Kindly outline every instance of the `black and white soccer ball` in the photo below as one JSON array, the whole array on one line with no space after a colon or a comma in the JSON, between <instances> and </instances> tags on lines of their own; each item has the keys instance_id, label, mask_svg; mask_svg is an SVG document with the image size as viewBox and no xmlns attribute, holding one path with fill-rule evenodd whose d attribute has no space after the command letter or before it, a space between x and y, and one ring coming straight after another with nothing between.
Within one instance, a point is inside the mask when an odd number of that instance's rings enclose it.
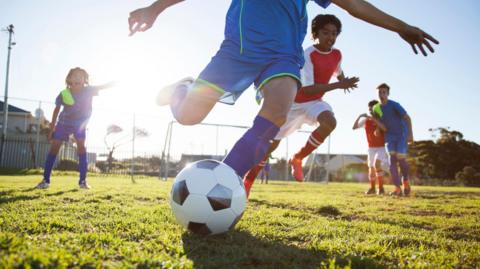
<instances>
[{"instance_id":1,"label":"black and white soccer ball","mask_svg":"<svg viewBox=\"0 0 480 269\"><path fill-rule=\"evenodd\" d=\"M202 160L193 163L182 170L177 176L171 190L170 203L173 212L178 222L184 227L194 233L202 235L212 235L226 232L233 228L242 216L246 206L247 199L245 189L242 180L231 167L221 162L214 160Z\"/></svg>"}]
</instances>

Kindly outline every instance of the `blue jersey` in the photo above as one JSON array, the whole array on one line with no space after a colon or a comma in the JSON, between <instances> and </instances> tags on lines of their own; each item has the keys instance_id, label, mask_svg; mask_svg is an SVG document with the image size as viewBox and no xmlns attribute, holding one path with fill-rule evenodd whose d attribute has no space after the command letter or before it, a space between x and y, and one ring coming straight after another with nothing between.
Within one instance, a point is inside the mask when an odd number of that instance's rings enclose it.
<instances>
[{"instance_id":1,"label":"blue jersey","mask_svg":"<svg viewBox=\"0 0 480 269\"><path fill-rule=\"evenodd\" d=\"M92 86L88 86L77 92L71 92L74 100L74 104L72 105L65 104L60 93L56 99L56 107L63 106L63 109L60 114L58 119L58 123L62 125L73 126L85 126L90 118L92 111L92 102L93 96L98 95L98 88Z\"/></svg>"},{"instance_id":2,"label":"blue jersey","mask_svg":"<svg viewBox=\"0 0 480 269\"><path fill-rule=\"evenodd\" d=\"M226 16L225 37L222 47L239 50L243 57L247 58L251 62L259 61L263 62L267 59L290 58L293 56L298 65L302 67L304 63L302 44L306 34L308 24L308 20L306 6L309 0L233 0ZM325 8L331 3L331 0L313 0L319 5Z\"/></svg>"},{"instance_id":3,"label":"blue jersey","mask_svg":"<svg viewBox=\"0 0 480 269\"><path fill-rule=\"evenodd\" d=\"M406 122L404 118L407 113L403 107L398 103L389 99L385 105L381 105L381 110L383 114L381 118L382 123L384 124L387 129L385 136L386 141L394 139L401 137L406 138L408 134L408 130Z\"/></svg>"}]
</instances>

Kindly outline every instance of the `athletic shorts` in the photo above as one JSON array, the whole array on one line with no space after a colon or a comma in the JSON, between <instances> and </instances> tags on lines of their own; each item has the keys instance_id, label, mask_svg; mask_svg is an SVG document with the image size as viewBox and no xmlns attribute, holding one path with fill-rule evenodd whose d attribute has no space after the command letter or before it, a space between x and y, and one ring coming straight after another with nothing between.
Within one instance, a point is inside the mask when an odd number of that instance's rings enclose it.
<instances>
[{"instance_id":1,"label":"athletic shorts","mask_svg":"<svg viewBox=\"0 0 480 269\"><path fill-rule=\"evenodd\" d=\"M221 48L206 67L200 74L196 82L207 85L223 94L219 101L228 104L234 104L240 95L252 84L259 90L268 82L275 77L289 76L297 80L299 88L301 86L300 77L300 66L295 60L294 56L285 56L277 58L268 58L264 59L247 57L243 55L238 47L224 42Z\"/></svg>"},{"instance_id":2,"label":"athletic shorts","mask_svg":"<svg viewBox=\"0 0 480 269\"><path fill-rule=\"evenodd\" d=\"M380 161L381 167L384 168L388 168L389 166L389 160L385 147L369 147L368 150L368 167L374 168L377 160Z\"/></svg>"},{"instance_id":3,"label":"athletic shorts","mask_svg":"<svg viewBox=\"0 0 480 269\"><path fill-rule=\"evenodd\" d=\"M295 131L301 128L303 124L307 124L313 126L318 125L318 117L322 112L327 111L333 112L331 106L327 102L315 100L316 101L312 101L303 103L298 103L294 102L287 116L287 120L281 127L277 135L273 140L280 140L288 136Z\"/></svg>"},{"instance_id":4,"label":"athletic shorts","mask_svg":"<svg viewBox=\"0 0 480 269\"><path fill-rule=\"evenodd\" d=\"M393 137L386 137L385 140L387 149L389 153L395 153L403 155L406 155L408 150L407 140L405 136L395 136Z\"/></svg>"},{"instance_id":5,"label":"athletic shorts","mask_svg":"<svg viewBox=\"0 0 480 269\"><path fill-rule=\"evenodd\" d=\"M73 134L76 140L86 139L86 129L80 126L68 125L58 124L55 128L55 130L53 134L53 139L58 140L64 141L68 141L71 134Z\"/></svg>"}]
</instances>

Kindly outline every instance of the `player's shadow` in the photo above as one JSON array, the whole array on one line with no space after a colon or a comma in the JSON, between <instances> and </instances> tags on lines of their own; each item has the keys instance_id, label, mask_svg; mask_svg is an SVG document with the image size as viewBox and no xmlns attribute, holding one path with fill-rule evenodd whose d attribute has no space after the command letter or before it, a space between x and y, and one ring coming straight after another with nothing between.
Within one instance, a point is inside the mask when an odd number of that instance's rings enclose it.
<instances>
[{"instance_id":1,"label":"player's shadow","mask_svg":"<svg viewBox=\"0 0 480 269\"><path fill-rule=\"evenodd\" d=\"M0 193L0 204L17 202L18 201L26 201L38 199L44 197L60 196L67 193L73 192L77 192L79 190L75 189L70 189L72 190L54 192L52 193L39 194L38 192L34 194L30 195L21 194L19 195L15 193L17 192L12 190L2 191ZM30 188L28 189L22 190L23 193L32 191L37 190L34 188ZM39 190L39 192L45 191L43 190Z\"/></svg>"},{"instance_id":2,"label":"player's shadow","mask_svg":"<svg viewBox=\"0 0 480 269\"><path fill-rule=\"evenodd\" d=\"M382 265L377 263L373 258L362 256L344 255L340 253L329 253L325 251L312 249L302 248L278 239L261 237L256 237L244 231L234 231L215 236L203 237L187 232L183 234L182 238L185 254L194 263L193 268L272 268L276 269L287 268L299 268L303 269L310 268L329 267L333 263L337 266L343 267L351 265L351 268L385 268Z\"/></svg>"}]
</instances>

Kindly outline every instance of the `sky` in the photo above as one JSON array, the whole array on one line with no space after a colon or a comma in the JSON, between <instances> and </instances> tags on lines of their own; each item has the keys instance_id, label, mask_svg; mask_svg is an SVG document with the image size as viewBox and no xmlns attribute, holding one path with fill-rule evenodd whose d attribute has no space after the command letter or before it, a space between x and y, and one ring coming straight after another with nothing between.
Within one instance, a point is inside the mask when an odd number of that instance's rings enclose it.
<instances>
[{"instance_id":1,"label":"sky","mask_svg":"<svg viewBox=\"0 0 480 269\"><path fill-rule=\"evenodd\" d=\"M115 81L119 82L116 87L104 91L94 100L93 115L88 127L87 144L89 148L103 148L106 128L110 123L120 125L127 132L135 125L147 130L150 136L136 141L136 151L158 154L164 149L168 123L173 120L168 107L156 107L153 100L160 88L186 76L197 76L218 49L223 37L225 17L230 1L188 0L170 8L159 16L154 26L149 31L129 37L127 19L130 11L149 5L152 1L76 0L62 1L0 0L0 27L4 29L12 23L15 27L14 40L17 44L12 48L9 83L9 103L34 112L39 105L50 120L55 98L64 87L65 76L70 68L79 66L89 71L92 85ZM415 0L389 1L371 0L372 4L412 25L418 26L438 39L441 43L435 47L436 52L426 57L414 54L409 46L395 33L373 26L354 18L333 4L325 10L312 2L308 4L309 19L320 13L334 14L342 21L343 30L335 45L343 54L342 67L346 75L360 77L359 88L349 94L338 91L328 93L324 98L333 108L338 124L330 139L330 153L365 154L367 146L364 131L352 131L352 125L358 115L367 111L367 102L377 97L375 87L384 81L391 86L390 98L401 103L412 119L415 140L433 139L428 128L447 127L462 132L466 139L480 144L480 130L475 117L480 114L480 86L476 79L480 54L480 1ZM219 128L202 126L188 127L175 124L172 135L172 154L188 153L195 154L224 154L242 134L244 129L224 127ZM234 106L218 104L204 121L208 123L250 126L260 107L254 102L254 89L249 87ZM281 144L275 155L282 157L292 153L306 142L309 133L293 133L289 139ZM8 34L2 30L0 37L0 96L4 95ZM303 45L309 47L313 42L308 34ZM317 153L326 153L329 147L322 144ZM109 137L112 143L116 137Z\"/></svg>"}]
</instances>

